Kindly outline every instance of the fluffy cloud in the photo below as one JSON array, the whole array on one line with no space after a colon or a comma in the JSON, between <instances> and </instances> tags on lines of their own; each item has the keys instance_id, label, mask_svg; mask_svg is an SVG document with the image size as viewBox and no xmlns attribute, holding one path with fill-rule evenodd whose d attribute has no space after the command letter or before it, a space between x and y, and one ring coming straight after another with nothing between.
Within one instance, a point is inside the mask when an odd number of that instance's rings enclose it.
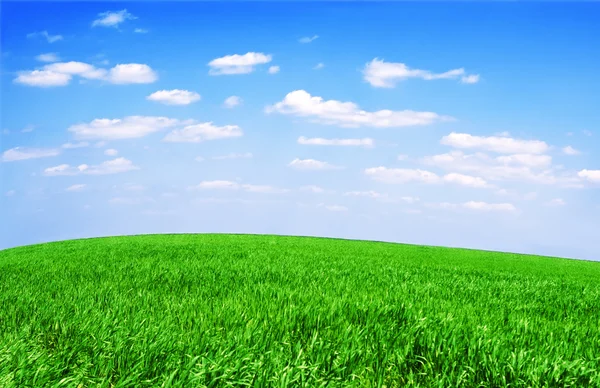
<instances>
[{"instance_id":1,"label":"fluffy cloud","mask_svg":"<svg viewBox=\"0 0 600 388\"><path fill-rule=\"evenodd\" d=\"M434 173L425 170L415 169L391 168L380 166L381 167L368 168L364 170L365 174L375 180L380 182L394 184L398 184L411 182L436 183L440 183L440 177Z\"/></svg>"},{"instance_id":2,"label":"fluffy cloud","mask_svg":"<svg viewBox=\"0 0 600 388\"><path fill-rule=\"evenodd\" d=\"M268 69L268 73L271 74L275 74L279 72L280 71L280 67L278 66L270 66Z\"/></svg>"},{"instance_id":3,"label":"fluffy cloud","mask_svg":"<svg viewBox=\"0 0 600 388\"><path fill-rule=\"evenodd\" d=\"M460 77L463 83L475 83L479 81L479 75L466 75L464 68L450 70L445 72L436 74L426 70L410 69L406 64L389 62L376 58L367 64L363 70L364 79L374 87L391 88L395 87L398 82L410 78L420 78L425 80L448 79L456 79Z\"/></svg>"},{"instance_id":4,"label":"fluffy cloud","mask_svg":"<svg viewBox=\"0 0 600 388\"><path fill-rule=\"evenodd\" d=\"M452 118L431 112L418 112L409 110L399 111L383 110L372 112L361 110L357 104L350 102L343 102L335 100L325 100L321 97L313 96L303 90L297 90L287 94L283 100L265 108L265 113L279 113L311 118L316 122L344 127L359 127L363 126L378 127L396 127L426 125L442 121L452 120Z\"/></svg>"},{"instance_id":5,"label":"fluffy cloud","mask_svg":"<svg viewBox=\"0 0 600 388\"><path fill-rule=\"evenodd\" d=\"M317 145L340 146L351 146L374 147L374 140L370 138L354 139L335 139L313 138L308 138L301 136L297 140L298 144L307 145Z\"/></svg>"},{"instance_id":6,"label":"fluffy cloud","mask_svg":"<svg viewBox=\"0 0 600 388\"><path fill-rule=\"evenodd\" d=\"M74 75L85 79L105 81L114 84L142 84L155 82L158 78L157 74L146 64L119 64L108 70L101 68L82 62L71 61L69 62L57 62L46 65L40 70L34 70L20 71L13 82L31 86L43 87L62 86L68 85Z\"/></svg>"},{"instance_id":7,"label":"fluffy cloud","mask_svg":"<svg viewBox=\"0 0 600 388\"><path fill-rule=\"evenodd\" d=\"M60 150L58 149L27 148L20 147L17 147L4 151L2 155L2 161L4 162L19 161L23 160L40 158L56 156L60 154Z\"/></svg>"},{"instance_id":8,"label":"fluffy cloud","mask_svg":"<svg viewBox=\"0 0 600 388\"><path fill-rule=\"evenodd\" d=\"M271 62L273 56L262 53L250 52L243 55L235 54L214 59L207 64L210 68L209 73L211 75L223 75L246 74L253 72L256 66Z\"/></svg>"},{"instance_id":9,"label":"fluffy cloud","mask_svg":"<svg viewBox=\"0 0 600 388\"><path fill-rule=\"evenodd\" d=\"M267 185L238 184L237 182L221 180L217 180L215 181L204 181L197 185L190 188L190 189L195 190L210 190L214 189L223 190L241 190L253 193L276 194L286 193L290 191L287 189L283 189Z\"/></svg>"},{"instance_id":10,"label":"fluffy cloud","mask_svg":"<svg viewBox=\"0 0 600 388\"><path fill-rule=\"evenodd\" d=\"M344 196L365 197L376 199L387 198L388 194L384 193L380 193L375 191L370 190L372 191L354 191L346 192L343 194Z\"/></svg>"},{"instance_id":11,"label":"fluffy cloud","mask_svg":"<svg viewBox=\"0 0 600 388\"><path fill-rule=\"evenodd\" d=\"M116 156L118 153L119 152L115 149L106 149L104 152L105 155L110 156Z\"/></svg>"},{"instance_id":12,"label":"fluffy cloud","mask_svg":"<svg viewBox=\"0 0 600 388\"><path fill-rule=\"evenodd\" d=\"M567 175L557 175L557 171L547 164L552 160L544 155L527 155L519 154L506 156L502 156L494 158L484 153L466 154L461 151L452 151L448 153L431 156L421 159L421 162L426 165L438 167L448 171L455 171L468 172L479 176L485 179L498 181L505 180L526 181L544 184L559 184L565 186L571 186L577 184L575 177Z\"/></svg>"},{"instance_id":13,"label":"fluffy cloud","mask_svg":"<svg viewBox=\"0 0 600 388\"><path fill-rule=\"evenodd\" d=\"M575 155L579 155L581 152L577 150L571 146L567 146L562 149L562 150L564 154L573 156Z\"/></svg>"},{"instance_id":14,"label":"fluffy cloud","mask_svg":"<svg viewBox=\"0 0 600 388\"><path fill-rule=\"evenodd\" d=\"M307 185L300 187L301 192L302 191L307 191L313 193L324 193L330 191L321 187L313 185Z\"/></svg>"},{"instance_id":15,"label":"fluffy cloud","mask_svg":"<svg viewBox=\"0 0 600 388\"><path fill-rule=\"evenodd\" d=\"M288 166L299 170L331 170L340 169L343 167L333 165L326 162L312 159L303 159L296 158L289 163Z\"/></svg>"},{"instance_id":16,"label":"fluffy cloud","mask_svg":"<svg viewBox=\"0 0 600 388\"><path fill-rule=\"evenodd\" d=\"M126 20L132 20L137 18L131 14L125 9L119 11L98 13L98 18L92 22L92 27L98 27L96 26L107 27L117 27Z\"/></svg>"},{"instance_id":17,"label":"fluffy cloud","mask_svg":"<svg viewBox=\"0 0 600 388\"><path fill-rule=\"evenodd\" d=\"M66 187L66 191L71 192L78 192L82 191L86 188L86 184L76 184L72 185L67 188Z\"/></svg>"},{"instance_id":18,"label":"fluffy cloud","mask_svg":"<svg viewBox=\"0 0 600 388\"><path fill-rule=\"evenodd\" d=\"M521 140L508 137L500 137L494 136L488 137L476 136L464 133L457 133L453 132L441 139L441 144L447 145L455 148L468 149L472 149L477 148L498 153L513 154L541 154L549 150L549 146L545 142L537 140Z\"/></svg>"},{"instance_id":19,"label":"fluffy cloud","mask_svg":"<svg viewBox=\"0 0 600 388\"><path fill-rule=\"evenodd\" d=\"M12 81L15 83L31 86L44 87L49 87L64 86L68 84L72 78L70 74L65 74L44 70L34 70L32 71L22 71L17 73L17 77Z\"/></svg>"},{"instance_id":20,"label":"fluffy cloud","mask_svg":"<svg viewBox=\"0 0 600 388\"><path fill-rule=\"evenodd\" d=\"M232 108L241 104L242 103L242 99L240 97L236 96L231 96L224 100L224 106L228 108Z\"/></svg>"},{"instance_id":21,"label":"fluffy cloud","mask_svg":"<svg viewBox=\"0 0 600 388\"><path fill-rule=\"evenodd\" d=\"M36 55L36 60L40 61L41 62L56 62L60 61L60 59L56 53L45 53L37 56Z\"/></svg>"},{"instance_id":22,"label":"fluffy cloud","mask_svg":"<svg viewBox=\"0 0 600 388\"><path fill-rule=\"evenodd\" d=\"M40 32L36 32L28 34L27 37L30 38L42 37L46 39L48 43L53 43L58 41L63 40L63 36L59 35L51 35L46 31L42 31Z\"/></svg>"},{"instance_id":23,"label":"fluffy cloud","mask_svg":"<svg viewBox=\"0 0 600 388\"><path fill-rule=\"evenodd\" d=\"M589 170L585 169L580 171L579 171L577 175L581 178L589 181L595 183L600 183L600 170Z\"/></svg>"},{"instance_id":24,"label":"fluffy cloud","mask_svg":"<svg viewBox=\"0 0 600 388\"><path fill-rule=\"evenodd\" d=\"M139 64L134 63L130 64L119 64L110 69L108 77L108 81L114 84L140 84L153 83L158 79L158 75L146 64Z\"/></svg>"},{"instance_id":25,"label":"fluffy cloud","mask_svg":"<svg viewBox=\"0 0 600 388\"><path fill-rule=\"evenodd\" d=\"M187 105L200 100L202 98L198 93L186 90L175 89L171 90L163 90L155 92L146 97L147 100L159 102L168 105Z\"/></svg>"},{"instance_id":26,"label":"fluffy cloud","mask_svg":"<svg viewBox=\"0 0 600 388\"><path fill-rule=\"evenodd\" d=\"M211 122L190 125L183 128L174 130L167 135L163 140L167 142L180 142L197 143L210 140L239 137L243 135L242 129L236 125L216 126Z\"/></svg>"},{"instance_id":27,"label":"fluffy cloud","mask_svg":"<svg viewBox=\"0 0 600 388\"><path fill-rule=\"evenodd\" d=\"M121 157L113 160L107 161L95 166L90 166L86 164L82 164L76 167L65 164L47 168L44 171L44 175L49 176L55 176L90 175L104 175L127 172L141 169L135 165L129 160Z\"/></svg>"},{"instance_id":28,"label":"fluffy cloud","mask_svg":"<svg viewBox=\"0 0 600 388\"><path fill-rule=\"evenodd\" d=\"M476 188L487 188L491 187L483 178L477 177L456 173L451 173L444 176L443 179L445 182L457 184L471 187Z\"/></svg>"},{"instance_id":29,"label":"fluffy cloud","mask_svg":"<svg viewBox=\"0 0 600 388\"><path fill-rule=\"evenodd\" d=\"M303 37L298 40L299 42L304 44L309 43L310 43L315 40L318 39L319 36L317 35L315 35L311 37Z\"/></svg>"},{"instance_id":30,"label":"fluffy cloud","mask_svg":"<svg viewBox=\"0 0 600 388\"><path fill-rule=\"evenodd\" d=\"M95 119L89 123L83 123L74 125L68 128L68 131L73 133L77 139L117 140L139 138L161 130L181 125L186 122L165 117L147 116L129 116L122 119Z\"/></svg>"}]
</instances>

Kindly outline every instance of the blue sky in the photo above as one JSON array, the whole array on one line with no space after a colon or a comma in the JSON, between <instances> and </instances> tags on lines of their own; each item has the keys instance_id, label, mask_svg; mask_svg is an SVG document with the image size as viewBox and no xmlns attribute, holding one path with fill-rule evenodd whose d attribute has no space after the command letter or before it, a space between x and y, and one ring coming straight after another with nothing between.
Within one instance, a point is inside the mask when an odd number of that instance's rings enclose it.
<instances>
[{"instance_id":1,"label":"blue sky","mask_svg":"<svg viewBox=\"0 0 600 388\"><path fill-rule=\"evenodd\" d=\"M588 3L298 3L28 3L4 2L1 17L1 218L0 248L69 238L144 233L220 232L314 235L465 247L595 259L600 259L597 237L600 226L600 111L598 107L600 48L600 4Z\"/></svg>"}]
</instances>

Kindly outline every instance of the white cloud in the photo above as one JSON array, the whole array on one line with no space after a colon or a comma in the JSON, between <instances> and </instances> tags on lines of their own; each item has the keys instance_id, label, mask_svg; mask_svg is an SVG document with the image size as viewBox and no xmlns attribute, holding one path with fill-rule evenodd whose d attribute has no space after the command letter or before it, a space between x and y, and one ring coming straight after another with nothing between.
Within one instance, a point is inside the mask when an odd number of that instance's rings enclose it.
<instances>
[{"instance_id":1,"label":"white cloud","mask_svg":"<svg viewBox=\"0 0 600 388\"><path fill-rule=\"evenodd\" d=\"M545 142L537 140L521 140L508 137L498 137L494 136L488 137L476 136L464 133L457 133L453 132L441 139L441 144L447 145L456 148L466 149L477 148L498 153L519 154L541 154L549 150L549 146Z\"/></svg>"},{"instance_id":2,"label":"white cloud","mask_svg":"<svg viewBox=\"0 0 600 388\"><path fill-rule=\"evenodd\" d=\"M227 98L226 98L224 102L224 106L228 108L232 108L241 104L243 101L240 97L236 96L231 96Z\"/></svg>"},{"instance_id":3,"label":"white cloud","mask_svg":"<svg viewBox=\"0 0 600 388\"><path fill-rule=\"evenodd\" d=\"M303 159L296 158L289 163L288 166L299 170L331 170L340 169L343 167L333 165L329 163L312 159Z\"/></svg>"},{"instance_id":4,"label":"white cloud","mask_svg":"<svg viewBox=\"0 0 600 388\"><path fill-rule=\"evenodd\" d=\"M566 203L563 199L559 198L554 198L556 199L553 199L544 203L545 206L556 207L562 206L566 205Z\"/></svg>"},{"instance_id":5,"label":"white cloud","mask_svg":"<svg viewBox=\"0 0 600 388\"><path fill-rule=\"evenodd\" d=\"M458 184L475 188L489 188L490 186L483 178L477 177L456 173L451 173L444 176L443 179L445 182Z\"/></svg>"},{"instance_id":6,"label":"white cloud","mask_svg":"<svg viewBox=\"0 0 600 388\"><path fill-rule=\"evenodd\" d=\"M71 61L69 62L57 62L46 65L40 70L32 70L20 71L13 82L31 86L43 87L62 86L68 85L71 80L75 75L88 80L100 80L115 84L138 84L155 82L158 78L157 74L146 64L118 64L109 70L101 68L82 62Z\"/></svg>"},{"instance_id":7,"label":"white cloud","mask_svg":"<svg viewBox=\"0 0 600 388\"><path fill-rule=\"evenodd\" d=\"M119 64L110 69L108 77L108 81L114 84L143 84L155 82L158 78L158 76L148 65L144 64L130 63L132 64Z\"/></svg>"},{"instance_id":8,"label":"white cloud","mask_svg":"<svg viewBox=\"0 0 600 388\"><path fill-rule=\"evenodd\" d=\"M581 154L582 153L571 146L567 146L562 149L562 150L564 154L573 156Z\"/></svg>"},{"instance_id":9,"label":"white cloud","mask_svg":"<svg viewBox=\"0 0 600 388\"><path fill-rule=\"evenodd\" d=\"M28 38L43 37L47 40L48 43L53 43L58 41L63 40L63 36L59 35L51 35L46 31L40 31L42 32L37 32L31 33L27 35Z\"/></svg>"},{"instance_id":10,"label":"white cloud","mask_svg":"<svg viewBox=\"0 0 600 388\"><path fill-rule=\"evenodd\" d=\"M271 74L275 74L279 72L280 71L280 67L278 66L270 66L268 69L268 73Z\"/></svg>"},{"instance_id":11,"label":"white cloud","mask_svg":"<svg viewBox=\"0 0 600 388\"><path fill-rule=\"evenodd\" d=\"M82 164L76 167L65 164L47 168L44 171L44 175L49 176L86 175L105 175L126 172L141 169L135 165L129 160L121 157L113 160L107 161L95 166L90 166L86 164Z\"/></svg>"},{"instance_id":12,"label":"white cloud","mask_svg":"<svg viewBox=\"0 0 600 388\"><path fill-rule=\"evenodd\" d=\"M90 146L88 142L84 142L72 143L69 142L62 145L61 148L68 149L73 149L86 147Z\"/></svg>"},{"instance_id":13,"label":"white cloud","mask_svg":"<svg viewBox=\"0 0 600 388\"><path fill-rule=\"evenodd\" d=\"M166 105L187 105L200 100L202 98L198 93L186 90L174 89L172 90L161 90L153 93L146 97L147 100L158 102L162 103Z\"/></svg>"},{"instance_id":14,"label":"white cloud","mask_svg":"<svg viewBox=\"0 0 600 388\"><path fill-rule=\"evenodd\" d=\"M290 191L287 189L283 189L267 185L240 184L232 181L218 180L215 181L204 181L197 185L190 188L190 189L195 190L210 190L214 189L223 190L241 190L253 193L276 194L286 193Z\"/></svg>"},{"instance_id":15,"label":"white cloud","mask_svg":"<svg viewBox=\"0 0 600 388\"><path fill-rule=\"evenodd\" d=\"M324 193L330 191L315 185L307 185L300 187L301 192L302 191L306 191L314 193Z\"/></svg>"},{"instance_id":16,"label":"white cloud","mask_svg":"<svg viewBox=\"0 0 600 388\"><path fill-rule=\"evenodd\" d=\"M190 125L183 128L174 130L168 134L163 140L167 142L180 142L197 143L205 141L228 138L239 137L243 135L243 131L239 126L235 125L216 126L211 122Z\"/></svg>"},{"instance_id":17,"label":"white cloud","mask_svg":"<svg viewBox=\"0 0 600 388\"><path fill-rule=\"evenodd\" d=\"M149 32L147 29L139 28L135 28L134 30L134 34L135 33L145 34Z\"/></svg>"},{"instance_id":18,"label":"white cloud","mask_svg":"<svg viewBox=\"0 0 600 388\"><path fill-rule=\"evenodd\" d=\"M344 212L348 211L348 208L344 206L338 205L333 205L319 204L318 207L324 207L326 210L334 212Z\"/></svg>"},{"instance_id":19,"label":"white cloud","mask_svg":"<svg viewBox=\"0 0 600 388\"><path fill-rule=\"evenodd\" d=\"M240 186L244 191L256 193L275 194L276 194L286 193L290 191L287 189L276 188L276 187L265 185L258 185L244 184Z\"/></svg>"},{"instance_id":20,"label":"white cloud","mask_svg":"<svg viewBox=\"0 0 600 388\"><path fill-rule=\"evenodd\" d=\"M399 161L403 161L408 159L408 155L404 154L400 154L397 156L397 160Z\"/></svg>"},{"instance_id":21,"label":"white cloud","mask_svg":"<svg viewBox=\"0 0 600 388\"><path fill-rule=\"evenodd\" d=\"M235 54L214 59L207 64L210 68L209 73L211 75L223 75L246 74L253 72L255 70L255 66L265 64L271 62L273 56L262 53L250 52L243 55Z\"/></svg>"},{"instance_id":22,"label":"white cloud","mask_svg":"<svg viewBox=\"0 0 600 388\"><path fill-rule=\"evenodd\" d=\"M518 209L512 204L508 203L489 203L478 201L470 201L462 204L463 207L472 210L489 212L487 211L514 212Z\"/></svg>"},{"instance_id":23,"label":"white cloud","mask_svg":"<svg viewBox=\"0 0 600 388\"><path fill-rule=\"evenodd\" d=\"M473 84L479 82L480 78L480 76L478 75L466 75L468 76L464 76L461 78L461 82L467 84Z\"/></svg>"},{"instance_id":24,"label":"white cloud","mask_svg":"<svg viewBox=\"0 0 600 388\"><path fill-rule=\"evenodd\" d=\"M551 156L547 155L523 154L514 154L512 155L500 156L495 158L498 162L505 165L509 165L524 166L536 168L542 168L550 166L552 164L552 160Z\"/></svg>"},{"instance_id":25,"label":"white cloud","mask_svg":"<svg viewBox=\"0 0 600 388\"><path fill-rule=\"evenodd\" d=\"M10 190L6 192L5 195L5 196L10 197L15 195L16 193L16 191L14 190Z\"/></svg>"},{"instance_id":26,"label":"white cloud","mask_svg":"<svg viewBox=\"0 0 600 388\"><path fill-rule=\"evenodd\" d=\"M287 94L283 100L265 108L266 113L274 112L312 118L316 122L344 127L358 127L362 126L379 127L399 127L434 124L435 122L453 120L449 117L441 116L432 112L418 112L409 110L399 111L384 110L369 112L362 110L355 103L332 100L325 100L321 97L314 97L303 90L297 90Z\"/></svg>"},{"instance_id":27,"label":"white cloud","mask_svg":"<svg viewBox=\"0 0 600 388\"><path fill-rule=\"evenodd\" d=\"M33 125L28 125L22 129L21 132L22 133L27 133L32 132L35 128L35 126Z\"/></svg>"},{"instance_id":28,"label":"white cloud","mask_svg":"<svg viewBox=\"0 0 600 388\"><path fill-rule=\"evenodd\" d=\"M198 162L202 162L206 159L205 158L201 156L197 156L194 160Z\"/></svg>"},{"instance_id":29,"label":"white cloud","mask_svg":"<svg viewBox=\"0 0 600 388\"><path fill-rule=\"evenodd\" d=\"M56 62L60 61L60 59L57 53L44 53L37 56L36 55L36 60L43 62Z\"/></svg>"},{"instance_id":30,"label":"white cloud","mask_svg":"<svg viewBox=\"0 0 600 388\"><path fill-rule=\"evenodd\" d=\"M592 132L588 130L583 130L582 133L586 136L592 136Z\"/></svg>"},{"instance_id":31,"label":"white cloud","mask_svg":"<svg viewBox=\"0 0 600 388\"><path fill-rule=\"evenodd\" d=\"M406 64L389 62L376 58L367 64L363 70L364 79L374 87L391 88L395 87L398 82L410 78L420 78L425 80L448 79L456 79L460 77L463 83L475 83L479 81L479 75L466 75L464 68L450 70L445 72L436 74L426 70L410 69Z\"/></svg>"},{"instance_id":32,"label":"white cloud","mask_svg":"<svg viewBox=\"0 0 600 388\"><path fill-rule=\"evenodd\" d=\"M301 136L297 140L298 144L307 145L314 145L337 146L360 146L370 148L374 146L374 140L370 138L354 139L335 139L313 138L308 138Z\"/></svg>"},{"instance_id":33,"label":"white cloud","mask_svg":"<svg viewBox=\"0 0 600 388\"><path fill-rule=\"evenodd\" d=\"M237 183L232 181L218 180L212 181L204 181L192 188L195 189L231 189L236 190L241 186Z\"/></svg>"},{"instance_id":34,"label":"white cloud","mask_svg":"<svg viewBox=\"0 0 600 388\"><path fill-rule=\"evenodd\" d=\"M44 87L66 86L72 78L70 74L65 74L44 70L34 70L32 71L21 71L13 81L13 82L29 86Z\"/></svg>"},{"instance_id":35,"label":"white cloud","mask_svg":"<svg viewBox=\"0 0 600 388\"><path fill-rule=\"evenodd\" d=\"M311 37L303 37L298 40L299 42L304 44L309 43L310 43L315 40L318 39L319 36L318 35L314 35Z\"/></svg>"},{"instance_id":36,"label":"white cloud","mask_svg":"<svg viewBox=\"0 0 600 388\"><path fill-rule=\"evenodd\" d=\"M380 193L375 191L369 190L371 191L354 191L346 192L343 194L344 196L365 197L376 199L388 198L388 194L384 193Z\"/></svg>"},{"instance_id":37,"label":"white cloud","mask_svg":"<svg viewBox=\"0 0 600 388\"><path fill-rule=\"evenodd\" d=\"M161 130L181 125L189 122L182 122L178 120L165 117L147 116L129 116L122 119L95 119L89 123L83 123L74 125L68 128L68 131L74 133L75 137L79 139L90 139L117 140L139 138Z\"/></svg>"},{"instance_id":38,"label":"white cloud","mask_svg":"<svg viewBox=\"0 0 600 388\"><path fill-rule=\"evenodd\" d=\"M577 175L581 178L589 181L595 183L600 183L600 170L589 170L585 169L580 171L579 171Z\"/></svg>"},{"instance_id":39,"label":"white cloud","mask_svg":"<svg viewBox=\"0 0 600 388\"><path fill-rule=\"evenodd\" d=\"M106 149L104 152L105 155L110 156L116 156L118 153L119 152L115 149Z\"/></svg>"},{"instance_id":40,"label":"white cloud","mask_svg":"<svg viewBox=\"0 0 600 388\"><path fill-rule=\"evenodd\" d=\"M253 158L253 154L248 152L249 153L232 153L224 155L212 157L214 158L211 159L216 160L237 159L249 158Z\"/></svg>"},{"instance_id":41,"label":"white cloud","mask_svg":"<svg viewBox=\"0 0 600 388\"><path fill-rule=\"evenodd\" d=\"M109 11L98 14L98 18L92 22L92 27L100 26L103 27L117 27L126 20L132 20L137 18L131 14L125 9L124 10L111 12Z\"/></svg>"},{"instance_id":42,"label":"white cloud","mask_svg":"<svg viewBox=\"0 0 600 388\"><path fill-rule=\"evenodd\" d=\"M31 148L16 147L11 149L4 151L2 155L2 161L5 162L17 161L40 158L56 156L60 154L60 149L54 149Z\"/></svg>"},{"instance_id":43,"label":"white cloud","mask_svg":"<svg viewBox=\"0 0 600 388\"><path fill-rule=\"evenodd\" d=\"M424 165L435 166L448 171L455 171L468 172L479 176L487 180L508 180L527 181L545 184L559 184L568 185L574 183L573 177L565 176L556 176L556 172L551 168L546 166L549 160L545 155L512 155L493 158L484 153L466 154L461 151L452 151L448 153L425 157L421 161Z\"/></svg>"},{"instance_id":44,"label":"white cloud","mask_svg":"<svg viewBox=\"0 0 600 388\"><path fill-rule=\"evenodd\" d=\"M428 171L417 169L389 168L381 166L380 167L368 168L364 170L365 174L375 180L385 183L396 184L412 182L421 182L431 184L440 182L440 177L434 173Z\"/></svg>"},{"instance_id":45,"label":"white cloud","mask_svg":"<svg viewBox=\"0 0 600 388\"><path fill-rule=\"evenodd\" d=\"M83 191L86 187L88 185L84 184L75 184L73 185L72 185L67 188L66 187L66 191L73 192L79 192Z\"/></svg>"},{"instance_id":46,"label":"white cloud","mask_svg":"<svg viewBox=\"0 0 600 388\"><path fill-rule=\"evenodd\" d=\"M315 70L319 70L324 68L326 66L322 63L318 63L313 69Z\"/></svg>"}]
</instances>

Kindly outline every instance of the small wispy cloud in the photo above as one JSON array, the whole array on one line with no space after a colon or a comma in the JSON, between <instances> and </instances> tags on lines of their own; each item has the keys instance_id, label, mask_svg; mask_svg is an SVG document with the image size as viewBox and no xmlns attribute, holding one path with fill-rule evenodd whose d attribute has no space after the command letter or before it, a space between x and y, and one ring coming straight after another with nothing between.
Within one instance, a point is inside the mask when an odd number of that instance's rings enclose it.
<instances>
[{"instance_id":1,"label":"small wispy cloud","mask_svg":"<svg viewBox=\"0 0 600 388\"><path fill-rule=\"evenodd\" d=\"M318 39L319 36L318 35L314 35L310 37L303 37L298 40L299 42L300 43L305 44L313 42L314 40Z\"/></svg>"}]
</instances>

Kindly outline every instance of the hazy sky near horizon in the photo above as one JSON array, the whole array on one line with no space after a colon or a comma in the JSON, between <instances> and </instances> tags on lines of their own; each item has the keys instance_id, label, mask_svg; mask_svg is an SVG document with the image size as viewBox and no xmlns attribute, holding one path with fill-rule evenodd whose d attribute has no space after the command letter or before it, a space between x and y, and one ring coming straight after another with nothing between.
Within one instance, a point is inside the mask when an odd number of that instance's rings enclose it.
<instances>
[{"instance_id":1,"label":"hazy sky near horizon","mask_svg":"<svg viewBox=\"0 0 600 388\"><path fill-rule=\"evenodd\" d=\"M217 232L293 234L366 239L600 259L598 240L600 233L600 3L337 3L219 3L211 2L59 3L3 2L1 18L1 233L0 248L64 239L124 234Z\"/></svg>"}]
</instances>

